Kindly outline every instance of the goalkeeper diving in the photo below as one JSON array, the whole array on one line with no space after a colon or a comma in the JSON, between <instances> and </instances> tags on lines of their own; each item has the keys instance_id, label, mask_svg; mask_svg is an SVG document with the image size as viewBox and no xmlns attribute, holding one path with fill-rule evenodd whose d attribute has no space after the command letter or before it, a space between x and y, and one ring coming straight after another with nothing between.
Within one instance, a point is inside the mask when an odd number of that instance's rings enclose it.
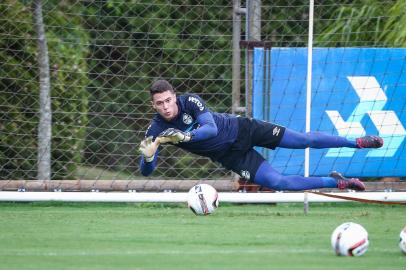
<instances>
[{"instance_id":1,"label":"goalkeeper diving","mask_svg":"<svg viewBox=\"0 0 406 270\"><path fill-rule=\"evenodd\" d=\"M383 144L383 138L369 135L352 140L342 137L318 132L300 133L276 124L255 119L214 112L208 109L204 102L199 96L191 94L177 95L172 85L167 80L157 80L151 85L150 92L153 108L157 111L139 147L142 157L140 162L141 172L145 177L149 175L156 169L160 145L171 144L195 154L207 157L238 174L247 181L275 190L302 190L326 188L350 189L360 191L366 190L364 184L359 178L347 178L337 172L331 172L329 176L321 177L305 177L298 175L283 175L274 169L253 147L257 146L272 149L278 147L294 149L317 148L338 148L342 147L355 148L380 148Z\"/></svg>"}]
</instances>

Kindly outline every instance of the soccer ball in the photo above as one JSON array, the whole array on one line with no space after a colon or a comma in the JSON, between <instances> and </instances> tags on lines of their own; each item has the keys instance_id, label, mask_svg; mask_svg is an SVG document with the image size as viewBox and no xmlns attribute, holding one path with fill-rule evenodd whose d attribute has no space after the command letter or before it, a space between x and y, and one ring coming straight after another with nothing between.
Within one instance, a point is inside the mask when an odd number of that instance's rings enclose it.
<instances>
[{"instance_id":1,"label":"soccer ball","mask_svg":"<svg viewBox=\"0 0 406 270\"><path fill-rule=\"evenodd\" d=\"M356 223L350 222L346 222L337 227L333 232L331 238L331 243L332 247L335 251L337 256L360 256L364 254L367 250L369 243L368 236L368 232L360 225Z\"/></svg>"},{"instance_id":2,"label":"soccer ball","mask_svg":"<svg viewBox=\"0 0 406 270\"><path fill-rule=\"evenodd\" d=\"M399 246L401 251L405 256L406 254L406 226L400 233L400 237Z\"/></svg>"},{"instance_id":3,"label":"soccer ball","mask_svg":"<svg viewBox=\"0 0 406 270\"><path fill-rule=\"evenodd\" d=\"M189 190L187 198L188 200L188 207L197 215L208 215L212 213L217 209L219 204L217 191L211 185L205 184L199 184L194 186Z\"/></svg>"}]
</instances>

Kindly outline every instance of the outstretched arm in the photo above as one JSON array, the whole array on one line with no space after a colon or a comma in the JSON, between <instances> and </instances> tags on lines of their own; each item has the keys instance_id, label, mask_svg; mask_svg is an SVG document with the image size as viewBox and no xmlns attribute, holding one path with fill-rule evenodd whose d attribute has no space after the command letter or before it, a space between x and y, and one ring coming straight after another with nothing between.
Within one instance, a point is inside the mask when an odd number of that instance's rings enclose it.
<instances>
[{"instance_id":1,"label":"outstretched arm","mask_svg":"<svg viewBox=\"0 0 406 270\"><path fill-rule=\"evenodd\" d=\"M206 112L202 114L200 114L197 118L197 120L200 125L200 127L196 129L191 132L193 141L199 141L211 138L217 136L218 132L218 129L211 112Z\"/></svg>"},{"instance_id":2,"label":"outstretched arm","mask_svg":"<svg viewBox=\"0 0 406 270\"><path fill-rule=\"evenodd\" d=\"M200 127L190 132L185 132L175 128L169 128L162 132L160 134L158 138L160 139L160 143L168 143L168 142L176 144L182 142L182 143L191 142L189 141L195 142L211 138L217 136L218 132L218 129L216 124L211 113L210 112L206 112L196 117Z\"/></svg>"}]
</instances>

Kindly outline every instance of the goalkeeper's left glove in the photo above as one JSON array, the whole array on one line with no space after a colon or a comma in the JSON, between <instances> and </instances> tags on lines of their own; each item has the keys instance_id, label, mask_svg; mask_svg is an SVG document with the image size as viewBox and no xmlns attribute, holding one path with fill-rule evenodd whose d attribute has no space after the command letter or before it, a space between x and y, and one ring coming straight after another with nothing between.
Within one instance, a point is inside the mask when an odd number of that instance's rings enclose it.
<instances>
[{"instance_id":1,"label":"goalkeeper's left glove","mask_svg":"<svg viewBox=\"0 0 406 270\"><path fill-rule=\"evenodd\" d=\"M160 141L160 143L167 143L169 142L175 144L182 142L188 142L190 141L192 137L191 133L182 131L174 128L169 128L164 131L160 133L158 137Z\"/></svg>"}]
</instances>

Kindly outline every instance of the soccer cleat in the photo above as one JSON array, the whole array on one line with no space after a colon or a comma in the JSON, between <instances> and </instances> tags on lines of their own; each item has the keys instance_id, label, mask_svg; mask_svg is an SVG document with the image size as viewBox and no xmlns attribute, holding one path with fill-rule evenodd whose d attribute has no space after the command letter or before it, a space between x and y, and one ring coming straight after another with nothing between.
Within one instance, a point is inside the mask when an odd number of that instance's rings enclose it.
<instances>
[{"instance_id":1,"label":"soccer cleat","mask_svg":"<svg viewBox=\"0 0 406 270\"><path fill-rule=\"evenodd\" d=\"M384 143L382 138L378 136L373 136L370 135L362 137L356 139L356 144L358 148L379 148L383 146L383 142Z\"/></svg>"},{"instance_id":2,"label":"soccer cleat","mask_svg":"<svg viewBox=\"0 0 406 270\"><path fill-rule=\"evenodd\" d=\"M329 176L337 180L337 188L342 189L340 190L346 189L350 189L358 191L363 191L365 190L365 186L364 183L357 178L345 178L341 173L335 171L331 172Z\"/></svg>"}]
</instances>

